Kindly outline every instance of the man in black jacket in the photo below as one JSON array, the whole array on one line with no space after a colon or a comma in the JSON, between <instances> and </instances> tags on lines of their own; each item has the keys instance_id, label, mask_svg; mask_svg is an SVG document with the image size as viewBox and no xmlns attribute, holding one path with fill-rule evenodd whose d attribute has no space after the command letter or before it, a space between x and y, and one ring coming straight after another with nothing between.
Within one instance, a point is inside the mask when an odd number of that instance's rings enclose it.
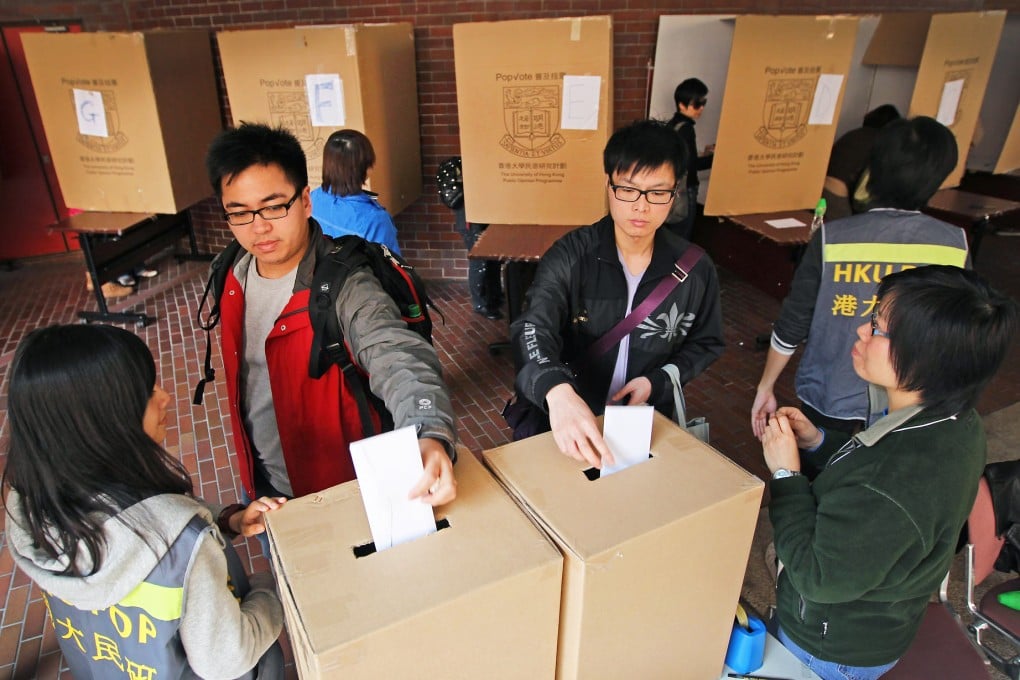
<instances>
[{"instance_id":1,"label":"man in black jacket","mask_svg":"<svg viewBox=\"0 0 1020 680\"><path fill-rule=\"evenodd\" d=\"M642 121L616 131L605 148L604 158L610 214L593 225L577 229L557 241L543 257L527 295L526 311L511 325L512 346L519 371L515 382L519 394L547 413L556 443L563 453L601 468L602 460L613 461L594 419L608 404L650 404L669 416L673 411L673 387L664 365L676 365L681 384L697 376L723 352L718 278L713 264L705 254L690 268L689 275L627 336L599 356L591 356L588 348L644 301L663 278L673 275L675 263L691 245L662 227L684 176L681 141L671 128L658 121Z\"/></svg>"},{"instance_id":2,"label":"man in black jacket","mask_svg":"<svg viewBox=\"0 0 1020 680\"><path fill-rule=\"evenodd\" d=\"M697 201L699 190L698 171L712 168L714 145L705 148L705 155L699 155L695 129L696 122L701 116L707 103L708 87L699 78L688 78L680 83L674 91L676 111L669 124L681 138L684 147L686 174L676 201L666 222L669 230L690 241L697 210Z\"/></svg>"}]
</instances>

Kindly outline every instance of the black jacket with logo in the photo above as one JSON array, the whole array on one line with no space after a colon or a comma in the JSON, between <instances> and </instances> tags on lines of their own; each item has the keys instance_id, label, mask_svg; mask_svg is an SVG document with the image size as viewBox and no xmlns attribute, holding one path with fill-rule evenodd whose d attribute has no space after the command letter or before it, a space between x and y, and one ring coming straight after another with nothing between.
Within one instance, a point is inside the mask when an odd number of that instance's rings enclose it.
<instances>
[{"instance_id":1,"label":"black jacket with logo","mask_svg":"<svg viewBox=\"0 0 1020 680\"><path fill-rule=\"evenodd\" d=\"M585 361L587 348L625 317L627 298L626 278L618 255L612 218L607 216L595 224L572 231L557 241L542 259L527 296L525 311L511 326L511 338L517 371L517 391L545 410L545 396L552 387L569 382L597 416L604 411L619 344L594 361ZM666 415L673 415L673 397L669 377L661 368L669 362L678 366L681 383L687 383L719 357L724 349L718 279L713 263L706 254L694 266L688 277L630 334L627 381L645 375L653 385L649 402ZM665 276L670 276L676 262L690 244L661 227L655 235L653 255L635 294L633 305L636 309Z\"/></svg>"}]
</instances>

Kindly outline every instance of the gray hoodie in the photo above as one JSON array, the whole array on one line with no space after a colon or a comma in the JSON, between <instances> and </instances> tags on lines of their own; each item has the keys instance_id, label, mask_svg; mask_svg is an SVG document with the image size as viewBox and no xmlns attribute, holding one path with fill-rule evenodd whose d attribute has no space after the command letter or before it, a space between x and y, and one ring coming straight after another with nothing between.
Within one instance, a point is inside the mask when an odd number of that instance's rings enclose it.
<instances>
[{"instance_id":1,"label":"gray hoodie","mask_svg":"<svg viewBox=\"0 0 1020 680\"><path fill-rule=\"evenodd\" d=\"M196 513L215 525L211 508L192 498L175 494L157 495L130 507L103 524L106 543L100 571L84 578L60 574L69 563L66 555L53 560L35 546L26 529L19 495L12 489L8 493L6 531L10 549L16 564L42 589L81 610L102 610L120 602L146 578ZM184 598L179 632L188 662L195 674L208 679L235 678L250 670L281 633L283 615L271 573L250 576L251 589L240 603L227 588L227 563L223 552L224 540L218 530L203 534L184 584ZM84 551L79 557L79 565L84 572L91 571L91 561ZM141 529L148 539L143 541L127 524Z\"/></svg>"}]
</instances>

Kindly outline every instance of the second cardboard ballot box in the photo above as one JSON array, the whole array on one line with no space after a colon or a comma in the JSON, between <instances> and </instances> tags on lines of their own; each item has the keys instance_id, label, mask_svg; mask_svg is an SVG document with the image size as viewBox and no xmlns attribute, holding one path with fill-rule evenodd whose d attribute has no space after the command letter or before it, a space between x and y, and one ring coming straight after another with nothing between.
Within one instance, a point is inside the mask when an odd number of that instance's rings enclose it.
<instances>
[{"instance_id":1,"label":"second cardboard ballot box","mask_svg":"<svg viewBox=\"0 0 1020 680\"><path fill-rule=\"evenodd\" d=\"M565 557L557 666L558 679L663 678L707 679L719 677L750 549L764 484L758 479L657 413L653 425L650 459L607 477L589 481L581 464L560 453L549 433L484 452L485 461L509 491L555 541Z\"/></svg>"},{"instance_id":2,"label":"second cardboard ballot box","mask_svg":"<svg viewBox=\"0 0 1020 680\"><path fill-rule=\"evenodd\" d=\"M554 673L563 557L506 494L470 452L461 447L455 469L458 485L457 500L435 511L441 528L437 533L360 557L372 539L356 480L290 502L267 518L272 557L300 678L552 678Z\"/></svg>"}]
</instances>

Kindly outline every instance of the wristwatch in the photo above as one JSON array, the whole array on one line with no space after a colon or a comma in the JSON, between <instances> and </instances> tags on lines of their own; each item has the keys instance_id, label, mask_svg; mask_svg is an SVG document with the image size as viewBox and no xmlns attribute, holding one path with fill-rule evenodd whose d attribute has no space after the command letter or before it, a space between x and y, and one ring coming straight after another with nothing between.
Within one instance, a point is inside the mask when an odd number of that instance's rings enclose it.
<instances>
[{"instance_id":1,"label":"wristwatch","mask_svg":"<svg viewBox=\"0 0 1020 680\"><path fill-rule=\"evenodd\" d=\"M780 468L775 471L772 476L772 480L776 480L783 479L796 476L800 476L803 474L799 471L792 471L784 468Z\"/></svg>"}]
</instances>

